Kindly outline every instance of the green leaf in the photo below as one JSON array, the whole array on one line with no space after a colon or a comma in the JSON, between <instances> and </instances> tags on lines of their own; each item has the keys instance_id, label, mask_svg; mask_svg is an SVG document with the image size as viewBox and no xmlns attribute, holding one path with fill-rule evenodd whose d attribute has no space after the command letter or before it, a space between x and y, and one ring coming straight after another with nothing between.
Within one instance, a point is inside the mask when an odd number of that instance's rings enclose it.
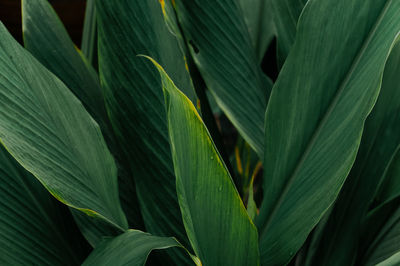
<instances>
[{"instance_id":1,"label":"green leaf","mask_svg":"<svg viewBox=\"0 0 400 266\"><path fill-rule=\"evenodd\" d=\"M389 258L400 251L399 243L400 239L400 208L397 207L397 209L381 229L379 233L369 247L364 257L363 264L361 265L375 265Z\"/></svg>"},{"instance_id":2,"label":"green leaf","mask_svg":"<svg viewBox=\"0 0 400 266\"><path fill-rule=\"evenodd\" d=\"M357 157L355 162L344 186L337 200L329 221L326 225L314 265L328 265L332 264L341 265L349 265L354 259L357 252L360 227L360 225L368 210L379 185L383 180L392 161L400 147L400 86L398 79L400 72L400 42L393 49L386 64L380 93L374 108L365 123L363 135Z\"/></svg>"},{"instance_id":3,"label":"green leaf","mask_svg":"<svg viewBox=\"0 0 400 266\"><path fill-rule=\"evenodd\" d=\"M186 247L188 242L184 229L177 198L173 166L167 128L164 101L160 78L156 70L143 58L136 55L145 54L154 57L166 67L180 86L185 87L187 95L196 103L196 99L189 75L185 68L185 61L177 40L168 29L165 23L160 4L156 1L145 1L141 0L117 2L110 0L96 2L99 37L99 70L112 125L128 159L134 175L138 197L147 231L155 235L164 236L175 235ZM179 250L171 252L177 252L170 256L176 264L188 263L185 254Z\"/></svg>"},{"instance_id":4,"label":"green leaf","mask_svg":"<svg viewBox=\"0 0 400 266\"><path fill-rule=\"evenodd\" d=\"M270 0L270 12L273 17L273 23L275 27L276 31L277 41L277 55L278 65L280 69L282 67L288 55L291 48L295 41L298 20L303 9L308 0Z\"/></svg>"},{"instance_id":5,"label":"green leaf","mask_svg":"<svg viewBox=\"0 0 400 266\"><path fill-rule=\"evenodd\" d=\"M400 252L399 252L395 254L389 258L384 261L383 261L376 265L377 266L395 266L400 264Z\"/></svg>"},{"instance_id":6,"label":"green leaf","mask_svg":"<svg viewBox=\"0 0 400 266\"><path fill-rule=\"evenodd\" d=\"M263 157L264 129L264 114L269 93L272 84L270 80L266 81L261 70L253 48L252 42L245 23L240 5L237 1L225 0L213 0L209 1L194 0L190 1L177 1L176 6L178 19L182 27L192 55L207 86L215 98L218 104L239 132L257 153L261 157Z\"/></svg>"},{"instance_id":7,"label":"green leaf","mask_svg":"<svg viewBox=\"0 0 400 266\"><path fill-rule=\"evenodd\" d=\"M88 60L92 64L97 62L97 30L96 15L95 0L87 0L86 5L84 24L82 38L81 46L81 50L83 54Z\"/></svg>"},{"instance_id":8,"label":"green leaf","mask_svg":"<svg viewBox=\"0 0 400 266\"><path fill-rule=\"evenodd\" d=\"M16 160L26 169L30 172L59 200L69 206L103 219L121 229L127 229L127 221L119 203L117 181L117 170L113 159L108 150L97 124L86 111L81 103L62 82L46 69L32 56L21 47L9 34L3 24L0 24L0 103L2 107L0 111L0 137L1 141Z\"/></svg>"},{"instance_id":9,"label":"green leaf","mask_svg":"<svg viewBox=\"0 0 400 266\"><path fill-rule=\"evenodd\" d=\"M22 0L23 26L24 46L47 68L60 78L77 97L81 100L85 107L92 116L99 124L104 131L107 128L104 124L108 120L104 100L97 75L94 70L84 62L81 56L77 51L65 28L55 12L47 0Z\"/></svg>"},{"instance_id":10,"label":"green leaf","mask_svg":"<svg viewBox=\"0 0 400 266\"><path fill-rule=\"evenodd\" d=\"M47 0L30 0L22 2L24 39L25 46L40 62L61 79L72 92L76 95L99 125L110 150L116 159L118 169L120 196L123 209L126 213L129 224L132 228L143 229L144 227L136 194L134 182L128 164L114 135L106 110L104 99L97 74L93 69L78 52L59 18ZM90 0L87 4L89 9L94 8ZM94 220L93 223L101 223Z\"/></svg>"},{"instance_id":11,"label":"green leaf","mask_svg":"<svg viewBox=\"0 0 400 266\"><path fill-rule=\"evenodd\" d=\"M364 122L371 110L378 96L385 64L394 41L400 29L400 1L377 0L358 0L350 2L346 0L310 1L306 6L299 21L296 41L273 89L266 114L266 141L264 167L264 197L257 223L260 229L260 240L261 260L265 265L286 264L305 241L307 236L336 198L353 164L361 138Z\"/></svg>"},{"instance_id":12,"label":"green leaf","mask_svg":"<svg viewBox=\"0 0 400 266\"><path fill-rule=\"evenodd\" d=\"M130 230L119 236L102 242L89 256L82 265L85 266L96 265L94 266L109 265L118 266L122 265L141 266L145 265L148 256L152 250L159 249L165 249L175 247L183 247L175 238L169 237L160 237L156 236L136 230ZM195 262L197 258L193 257ZM201 265L200 263L196 265Z\"/></svg>"},{"instance_id":13,"label":"green leaf","mask_svg":"<svg viewBox=\"0 0 400 266\"><path fill-rule=\"evenodd\" d=\"M264 57L266 51L275 34L275 27L273 21L273 16L271 8L271 0L239 0L243 11L244 19L247 25L248 29L259 64Z\"/></svg>"},{"instance_id":14,"label":"green leaf","mask_svg":"<svg viewBox=\"0 0 400 266\"><path fill-rule=\"evenodd\" d=\"M37 180L28 172L21 167L8 153L3 146L0 146L0 236L0 265L79 265L89 251L67 208L55 200Z\"/></svg>"},{"instance_id":15,"label":"green leaf","mask_svg":"<svg viewBox=\"0 0 400 266\"><path fill-rule=\"evenodd\" d=\"M168 128L176 178L177 191L185 228L194 251L204 265L259 265L259 260L257 231L248 215L230 176L207 130L194 106L184 94L175 87L175 85L162 68L155 61L151 59L158 69L161 76L167 109Z\"/></svg>"},{"instance_id":16,"label":"green leaf","mask_svg":"<svg viewBox=\"0 0 400 266\"><path fill-rule=\"evenodd\" d=\"M376 204L383 205L399 197L400 195L400 152L398 148L397 152L388 168L384 181L383 181L376 199ZM399 112L399 110L396 111Z\"/></svg>"}]
</instances>

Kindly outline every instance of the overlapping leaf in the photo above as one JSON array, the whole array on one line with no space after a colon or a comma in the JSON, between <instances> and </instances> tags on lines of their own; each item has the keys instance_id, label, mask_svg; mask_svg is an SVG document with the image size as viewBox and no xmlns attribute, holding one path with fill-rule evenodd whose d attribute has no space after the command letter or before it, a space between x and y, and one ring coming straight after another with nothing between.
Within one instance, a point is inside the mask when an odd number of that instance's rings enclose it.
<instances>
[{"instance_id":1,"label":"overlapping leaf","mask_svg":"<svg viewBox=\"0 0 400 266\"><path fill-rule=\"evenodd\" d=\"M400 209L397 209L384 225L375 239L371 244L364 257L364 262L363 260L362 265L375 265L388 259L400 251L399 243L400 239Z\"/></svg>"},{"instance_id":2,"label":"overlapping leaf","mask_svg":"<svg viewBox=\"0 0 400 266\"><path fill-rule=\"evenodd\" d=\"M281 67L285 61L288 55L291 48L295 41L298 20L303 9L308 0L270 0L270 13L273 17L273 23L276 31L277 41L277 52L278 66Z\"/></svg>"},{"instance_id":3,"label":"overlapping leaf","mask_svg":"<svg viewBox=\"0 0 400 266\"><path fill-rule=\"evenodd\" d=\"M316 255L315 265L326 265L330 264L345 265L350 264L355 258L357 251L361 223L366 214L369 207L372 202L380 183L384 180L388 169L400 146L400 83L397 81L400 74L400 42L393 49L391 54L386 64L382 85L379 97L373 110L366 121L362 139L356 160L336 203L329 221L326 226Z\"/></svg>"},{"instance_id":4,"label":"overlapping leaf","mask_svg":"<svg viewBox=\"0 0 400 266\"><path fill-rule=\"evenodd\" d=\"M266 132L264 170L264 199L258 222L261 234L260 245L262 264L286 264L303 243L311 230L334 201L355 159L365 119L371 110L378 95L385 63L394 41L400 29L400 1L370 1L360 0L350 2L346 0L324 1L310 0L306 6L299 21L296 41L273 89L266 114Z\"/></svg>"},{"instance_id":5,"label":"overlapping leaf","mask_svg":"<svg viewBox=\"0 0 400 266\"><path fill-rule=\"evenodd\" d=\"M85 241L76 227L67 208L53 198L40 183L37 179L21 167L8 153L1 145L0 150L0 258L0 264L5 265L80 265L89 250L85 243Z\"/></svg>"},{"instance_id":6,"label":"overlapping leaf","mask_svg":"<svg viewBox=\"0 0 400 266\"><path fill-rule=\"evenodd\" d=\"M176 183L179 202L187 234L196 254L204 265L258 265L259 261L257 231L250 219L230 176L215 147L206 128L192 103L177 88L161 67L155 63L161 75L166 102L169 134L176 178Z\"/></svg>"},{"instance_id":7,"label":"overlapping leaf","mask_svg":"<svg viewBox=\"0 0 400 266\"><path fill-rule=\"evenodd\" d=\"M261 158L263 156L264 130L264 114L271 86L271 82L264 77L255 54L248 30L243 18L243 13L238 1L226 0L212 0L208 1L195 0L191 1L176 1L177 15L190 49L192 55L207 86L215 97L219 105L245 139Z\"/></svg>"},{"instance_id":8,"label":"overlapping leaf","mask_svg":"<svg viewBox=\"0 0 400 266\"><path fill-rule=\"evenodd\" d=\"M239 0L243 11L244 19L247 25L248 30L255 50L258 61L261 62L267 49L275 34L275 27L273 21L273 17L270 0Z\"/></svg>"},{"instance_id":9,"label":"overlapping leaf","mask_svg":"<svg viewBox=\"0 0 400 266\"><path fill-rule=\"evenodd\" d=\"M96 265L94 266L109 265L117 266L121 265L144 266L148 256L151 251L157 249L165 249L173 247L182 247L180 243L175 239L171 237L161 237L155 236L136 230L129 230L121 235L112 239L106 240L97 247L84 262L82 266Z\"/></svg>"},{"instance_id":10,"label":"overlapping leaf","mask_svg":"<svg viewBox=\"0 0 400 266\"><path fill-rule=\"evenodd\" d=\"M145 58L136 56L142 54L152 56L165 66L180 86L186 88L185 92L192 101L196 103L196 97L194 93L188 73L185 68L185 61L177 41L165 24L160 3L152 0L118 1L97 1L97 13L99 36L99 66L101 79L112 124L129 160L134 176L137 187L138 196L147 231L155 235L166 236L175 235L185 246L187 242L177 200L173 167L167 129L164 101L160 79L156 69L149 64ZM171 258L178 264L187 263L187 257L179 250Z\"/></svg>"},{"instance_id":11,"label":"overlapping leaf","mask_svg":"<svg viewBox=\"0 0 400 266\"><path fill-rule=\"evenodd\" d=\"M19 163L30 172L58 199L69 206L83 211L88 214L101 218L121 229L127 229L127 222L119 202L117 182L117 170L113 159L105 143L97 124L86 111L81 103L60 80L47 70L31 55L27 52L14 40L1 23L0 25L0 103L2 107L0 111L0 137L1 141Z\"/></svg>"},{"instance_id":12,"label":"overlapping leaf","mask_svg":"<svg viewBox=\"0 0 400 266\"><path fill-rule=\"evenodd\" d=\"M79 99L100 126L108 146L115 157L118 164L118 169L120 195L122 206L127 215L128 222L132 228L143 229L143 223L137 200L135 188L129 167L124 157L121 153L119 145L116 140L106 112L105 104L97 74L93 69L78 52L63 25L47 0L31 0L22 2L23 14L23 26L25 47L43 64L63 81ZM94 8L92 1L88 1L88 8ZM94 45L89 43L87 46Z\"/></svg>"}]
</instances>

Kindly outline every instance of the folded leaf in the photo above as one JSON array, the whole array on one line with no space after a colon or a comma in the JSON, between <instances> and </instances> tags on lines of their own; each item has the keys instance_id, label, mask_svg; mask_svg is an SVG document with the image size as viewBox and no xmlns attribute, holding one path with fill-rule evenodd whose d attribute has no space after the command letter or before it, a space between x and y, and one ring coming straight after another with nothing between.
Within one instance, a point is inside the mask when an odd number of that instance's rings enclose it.
<instances>
[{"instance_id":1,"label":"folded leaf","mask_svg":"<svg viewBox=\"0 0 400 266\"><path fill-rule=\"evenodd\" d=\"M175 172L178 197L184 223L187 234L195 252L204 265L259 265L259 260L257 231L248 215L230 176L207 130L194 106L184 94L176 88L174 84L162 68L153 60L160 73L164 91L167 111L168 127Z\"/></svg>"},{"instance_id":2,"label":"folded leaf","mask_svg":"<svg viewBox=\"0 0 400 266\"><path fill-rule=\"evenodd\" d=\"M1 235L0 240L0 265L80 265L86 255L90 251L86 243L75 224L67 208L55 200L46 190L35 177L21 167L8 153L3 146L0 146L0 228Z\"/></svg>"},{"instance_id":3,"label":"folded leaf","mask_svg":"<svg viewBox=\"0 0 400 266\"><path fill-rule=\"evenodd\" d=\"M243 137L257 153L261 157L263 157L264 129L264 113L272 82L264 77L255 54L251 39L246 26L241 8L237 1L227 0L211 0L207 1L197 0L190 1L176 1L177 15L190 49L191 53L208 88L216 99L218 104Z\"/></svg>"},{"instance_id":4,"label":"folded leaf","mask_svg":"<svg viewBox=\"0 0 400 266\"><path fill-rule=\"evenodd\" d=\"M364 122L371 110L378 96L385 64L396 37L400 29L400 1L380 0L358 0L354 1L342 0L327 1L309 0L299 20L296 40L283 68L273 89L266 114L266 130L264 170L264 197L257 223L260 229L260 246L262 263L275 265L286 264L305 241L307 236L336 198L353 164L361 138Z\"/></svg>"},{"instance_id":5,"label":"folded leaf","mask_svg":"<svg viewBox=\"0 0 400 266\"><path fill-rule=\"evenodd\" d=\"M117 170L113 159L105 143L97 124L86 111L81 103L60 80L46 69L17 43L5 29L4 25L0 23L0 103L2 107L0 111L0 137L1 141L16 160L26 169L30 172L59 200L69 206L103 219L121 229L127 229L127 221L119 203L117 181Z\"/></svg>"},{"instance_id":6,"label":"folded leaf","mask_svg":"<svg viewBox=\"0 0 400 266\"><path fill-rule=\"evenodd\" d=\"M85 266L93 265L98 266L105 265L121 266L119 265L144 266L148 256L151 251L157 249L165 249L173 247L182 247L180 243L175 238L169 237L161 237L155 236L136 230L128 230L127 232L117 237L104 241L97 247L95 249L85 261L82 265Z\"/></svg>"}]
</instances>

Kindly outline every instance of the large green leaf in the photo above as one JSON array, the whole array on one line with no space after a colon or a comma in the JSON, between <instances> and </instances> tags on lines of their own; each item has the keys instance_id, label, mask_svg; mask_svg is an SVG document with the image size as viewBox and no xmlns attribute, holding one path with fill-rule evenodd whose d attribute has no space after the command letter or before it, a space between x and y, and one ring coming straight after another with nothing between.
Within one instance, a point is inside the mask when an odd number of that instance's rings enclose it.
<instances>
[{"instance_id":1,"label":"large green leaf","mask_svg":"<svg viewBox=\"0 0 400 266\"><path fill-rule=\"evenodd\" d=\"M0 146L0 261L0 265L80 265L89 250L74 223L68 209L52 197L35 177L22 168L8 153L3 146Z\"/></svg>"},{"instance_id":2,"label":"large green leaf","mask_svg":"<svg viewBox=\"0 0 400 266\"><path fill-rule=\"evenodd\" d=\"M298 31L295 43L273 89L266 114L266 130L264 170L264 197L257 223L260 229L260 246L262 262L267 265L286 264L304 242L307 236L336 198L353 164L361 138L364 122L371 110L379 93L384 66L394 41L400 29L400 1L377 0L358 0L349 2L348 0L330 0L326 1L310 0L304 9L298 25Z\"/></svg>"},{"instance_id":3,"label":"large green leaf","mask_svg":"<svg viewBox=\"0 0 400 266\"><path fill-rule=\"evenodd\" d=\"M277 39L277 52L278 66L281 67L285 61L293 44L294 44L296 35L298 19L304 7L308 0L269 0L271 9L270 12L273 17L273 23L275 27Z\"/></svg>"},{"instance_id":4,"label":"large green leaf","mask_svg":"<svg viewBox=\"0 0 400 266\"><path fill-rule=\"evenodd\" d=\"M127 232L117 237L103 241L90 255L83 264L83 266L96 265L94 266L109 265L118 266L122 265L141 266L145 265L148 256L152 250L159 249L163 249L177 247L183 248L181 244L174 238L170 237L161 237L155 236L136 230L128 230ZM197 258L193 257L194 261L198 262ZM190 254L186 256L189 258ZM199 262L198 265L202 265Z\"/></svg>"},{"instance_id":5,"label":"large green leaf","mask_svg":"<svg viewBox=\"0 0 400 266\"><path fill-rule=\"evenodd\" d=\"M121 229L127 229L127 221L119 203L117 181L117 170L113 159L108 150L97 124L86 111L81 103L62 82L45 68L13 39L2 24L0 24L0 103L2 107L0 111L0 137L1 141L17 161L30 172L59 200L69 206L103 219Z\"/></svg>"},{"instance_id":6,"label":"large green leaf","mask_svg":"<svg viewBox=\"0 0 400 266\"><path fill-rule=\"evenodd\" d=\"M178 197L186 231L195 252L204 265L257 265L259 262L257 230L249 217L230 176L207 130L194 106L184 94L176 88L174 84L164 71L160 65L153 61L161 75L167 110L168 126L175 172Z\"/></svg>"},{"instance_id":7,"label":"large green leaf","mask_svg":"<svg viewBox=\"0 0 400 266\"><path fill-rule=\"evenodd\" d=\"M389 58L386 64L380 94L374 108L365 123L363 135L356 160L341 192L336 202L328 223L325 228L314 263L316 265L349 265L355 258L357 252L358 240L360 232L360 225L376 193L377 188L384 178L391 163L400 146L400 86L398 79L400 72L400 42L393 49Z\"/></svg>"},{"instance_id":8,"label":"large green leaf","mask_svg":"<svg viewBox=\"0 0 400 266\"><path fill-rule=\"evenodd\" d=\"M259 63L264 57L266 51L275 34L275 28L273 22L273 16L271 8L271 0L240 0L239 2L241 5L243 11L244 19L247 25L248 29L256 54Z\"/></svg>"},{"instance_id":9,"label":"large green leaf","mask_svg":"<svg viewBox=\"0 0 400 266\"><path fill-rule=\"evenodd\" d=\"M120 150L119 144L117 143L106 112L105 104L97 74L93 69L78 52L63 25L47 0L30 0L22 2L24 39L25 46L41 63L58 76L66 85L82 102L89 112L100 126L104 137L112 153L116 158L118 169L120 196L123 209L126 213L129 224L132 228L140 229L144 228L136 195L135 187L132 176L130 173L129 165ZM81 228L86 232L93 226L85 226L87 229L81 227L87 223L79 223ZM89 0L87 8L93 8L92 4ZM97 221L92 221L95 223L102 223Z\"/></svg>"},{"instance_id":10,"label":"large green leaf","mask_svg":"<svg viewBox=\"0 0 400 266\"><path fill-rule=\"evenodd\" d=\"M271 82L264 77L255 54L250 36L247 29L239 2L230 0L212 0L208 1L195 0L191 1L176 1L177 15L190 49L192 55L206 84L216 99L218 104L245 139L261 158L263 156L264 130L264 114L271 85Z\"/></svg>"},{"instance_id":11,"label":"large green leaf","mask_svg":"<svg viewBox=\"0 0 400 266\"><path fill-rule=\"evenodd\" d=\"M149 64L145 58L136 56L140 54L150 55L155 58L167 68L179 85L186 88L186 94L196 103L196 99L189 75L185 68L185 61L177 40L168 29L164 21L161 7L158 1L149 0L119 1L106 0L97 2L99 39L99 66L101 79L112 124L129 160L134 176L137 187L137 192L147 231L155 235L166 236L174 235L186 246L188 242L185 234L176 194L175 179L168 136L163 95L160 78L156 69ZM181 251L177 250L179 254L171 255L176 264L188 263L187 258Z\"/></svg>"},{"instance_id":12,"label":"large green leaf","mask_svg":"<svg viewBox=\"0 0 400 266\"><path fill-rule=\"evenodd\" d=\"M23 0L22 2L24 45L39 61L63 81L74 94L81 100L85 107L92 116L99 124L104 131L107 127L103 125L107 120L107 115L103 97L98 78L94 70L87 65L77 51L65 28L55 12L47 0Z\"/></svg>"}]
</instances>

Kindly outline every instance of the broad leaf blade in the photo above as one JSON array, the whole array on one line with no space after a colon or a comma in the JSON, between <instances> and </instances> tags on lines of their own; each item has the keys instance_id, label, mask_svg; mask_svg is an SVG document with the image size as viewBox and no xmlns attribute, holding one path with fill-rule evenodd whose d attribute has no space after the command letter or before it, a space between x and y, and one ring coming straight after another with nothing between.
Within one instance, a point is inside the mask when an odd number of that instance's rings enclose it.
<instances>
[{"instance_id":1,"label":"broad leaf blade","mask_svg":"<svg viewBox=\"0 0 400 266\"><path fill-rule=\"evenodd\" d=\"M6 30L3 24L0 24L0 102L2 107L0 111L0 139L16 160L35 176L56 198L69 206L101 218L122 229L127 229L127 223L118 198L117 171L114 161L106 146L98 125L90 116L79 101L62 82L46 69L17 43Z\"/></svg>"},{"instance_id":2,"label":"broad leaf blade","mask_svg":"<svg viewBox=\"0 0 400 266\"><path fill-rule=\"evenodd\" d=\"M87 65L81 58L62 23L53 9L47 0L23 0L22 2L24 45L42 64L60 78L82 102L88 111L104 130L107 117L104 101L98 78L94 70Z\"/></svg>"},{"instance_id":3,"label":"broad leaf blade","mask_svg":"<svg viewBox=\"0 0 400 266\"><path fill-rule=\"evenodd\" d=\"M243 18L241 7L237 1L225 0L212 0L208 1L195 0L191 1L176 1L177 15L190 49L191 53L208 88L216 99L218 104L245 139L261 158L263 154L264 130L264 114L269 93L272 84L268 79L267 83L259 66L247 28Z\"/></svg>"},{"instance_id":4,"label":"broad leaf blade","mask_svg":"<svg viewBox=\"0 0 400 266\"><path fill-rule=\"evenodd\" d=\"M360 232L360 225L368 210L373 200L380 183L384 180L388 169L400 147L400 87L398 78L400 74L400 42L393 49L385 67L381 90L377 101L371 113L366 121L360 146L355 163L337 200L335 206L327 224L317 252L318 255L314 263L316 265L348 265L354 260L357 252Z\"/></svg>"},{"instance_id":5,"label":"broad leaf blade","mask_svg":"<svg viewBox=\"0 0 400 266\"><path fill-rule=\"evenodd\" d=\"M175 247L182 247L180 243L175 238L169 237L161 237L155 236L136 230L129 230L121 235L112 239L106 240L99 245L90 255L83 264L83 266L88 266L93 265L98 266L105 265L111 265L116 266L123 265L144 266L148 256L152 250L159 249L165 249Z\"/></svg>"},{"instance_id":6,"label":"broad leaf blade","mask_svg":"<svg viewBox=\"0 0 400 266\"><path fill-rule=\"evenodd\" d=\"M144 227L136 195L135 187L129 165L126 161L116 140L107 115L103 96L97 74L93 69L78 52L59 18L47 0L30 0L22 2L23 14L23 21L24 41L26 49L32 53L40 62L61 79L68 88L76 95L99 125L101 129L106 142L117 162L121 203L126 215L131 228L143 229ZM94 8L92 1L87 3L89 9ZM84 226L83 230L87 233L91 226ZM102 222L92 221L97 224ZM78 223L82 225L86 223ZM90 243L94 243L92 239Z\"/></svg>"},{"instance_id":7,"label":"broad leaf blade","mask_svg":"<svg viewBox=\"0 0 400 266\"><path fill-rule=\"evenodd\" d=\"M262 262L266 264L286 264L303 243L309 233L334 201L355 159L360 140L364 122L375 102L378 95L385 63L395 38L400 29L400 1L368 1L350 2L346 0L334 1L310 1L306 5L299 22L296 41L273 89L266 114L266 143L264 170L264 197L258 223L261 233L260 246Z\"/></svg>"},{"instance_id":8,"label":"broad leaf blade","mask_svg":"<svg viewBox=\"0 0 400 266\"><path fill-rule=\"evenodd\" d=\"M80 265L86 255L89 251L88 247L75 224L67 208L53 198L40 183L28 172L21 167L8 153L1 145L0 150L0 203L0 265Z\"/></svg>"},{"instance_id":9,"label":"broad leaf blade","mask_svg":"<svg viewBox=\"0 0 400 266\"><path fill-rule=\"evenodd\" d=\"M172 81L158 64L153 61L161 75L166 102L169 134L176 177L176 182L179 202L187 234L195 252L204 265L259 265L259 260L257 231L248 215L230 176L219 154L214 145L206 128L192 103L177 89Z\"/></svg>"},{"instance_id":10,"label":"broad leaf blade","mask_svg":"<svg viewBox=\"0 0 400 266\"><path fill-rule=\"evenodd\" d=\"M161 82L157 70L150 65L145 58L136 56L140 54L150 55L163 63L180 85L185 86L187 95L196 103L196 97L192 88L190 78L185 68L185 61L177 40L167 28L159 2L151 0L119 1L106 0L96 2L99 36L99 69L110 117L113 127L129 161L134 175L138 197L147 231L155 235L166 236L175 235L185 246L188 242L183 226L176 194L175 179L168 136L164 103ZM178 249L178 254L170 255L177 265L187 263L187 257Z\"/></svg>"}]
</instances>

